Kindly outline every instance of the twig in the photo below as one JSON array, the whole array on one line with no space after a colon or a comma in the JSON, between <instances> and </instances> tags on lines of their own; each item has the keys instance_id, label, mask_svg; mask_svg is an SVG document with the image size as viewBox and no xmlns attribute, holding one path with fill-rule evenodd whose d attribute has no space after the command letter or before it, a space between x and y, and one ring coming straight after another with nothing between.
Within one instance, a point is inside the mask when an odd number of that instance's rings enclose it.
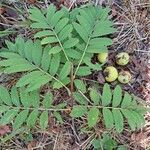
<instances>
[{"instance_id":1,"label":"twig","mask_svg":"<svg viewBox=\"0 0 150 150\"><path fill-rule=\"evenodd\" d=\"M56 148L57 141L59 136L59 133L57 133L54 145L53 150L57 149Z\"/></svg>"}]
</instances>

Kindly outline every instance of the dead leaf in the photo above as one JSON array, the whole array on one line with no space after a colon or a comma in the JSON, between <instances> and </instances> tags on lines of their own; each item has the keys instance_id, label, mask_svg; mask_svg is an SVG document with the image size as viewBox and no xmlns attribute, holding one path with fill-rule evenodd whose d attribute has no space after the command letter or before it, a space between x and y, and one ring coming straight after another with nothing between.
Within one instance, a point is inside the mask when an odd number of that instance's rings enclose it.
<instances>
[{"instance_id":1,"label":"dead leaf","mask_svg":"<svg viewBox=\"0 0 150 150\"><path fill-rule=\"evenodd\" d=\"M139 133L135 134L137 133L133 133L131 136L131 138L134 142L138 143L144 140L147 136L142 132Z\"/></svg>"},{"instance_id":2,"label":"dead leaf","mask_svg":"<svg viewBox=\"0 0 150 150\"><path fill-rule=\"evenodd\" d=\"M98 77L98 79L97 79L100 84L104 84L105 83L105 79L102 73L103 72L99 72Z\"/></svg>"},{"instance_id":3,"label":"dead leaf","mask_svg":"<svg viewBox=\"0 0 150 150\"><path fill-rule=\"evenodd\" d=\"M112 7L112 16L115 17L117 16L117 12L115 7Z\"/></svg>"},{"instance_id":4,"label":"dead leaf","mask_svg":"<svg viewBox=\"0 0 150 150\"><path fill-rule=\"evenodd\" d=\"M29 150L33 150L34 146L35 148L37 143L36 141L30 141L32 142L28 143L27 148Z\"/></svg>"},{"instance_id":5,"label":"dead leaf","mask_svg":"<svg viewBox=\"0 0 150 150\"><path fill-rule=\"evenodd\" d=\"M5 11L5 8L4 7L0 7L0 12L1 16Z\"/></svg>"},{"instance_id":6,"label":"dead leaf","mask_svg":"<svg viewBox=\"0 0 150 150\"><path fill-rule=\"evenodd\" d=\"M99 0L99 5L102 5L105 0Z\"/></svg>"},{"instance_id":7,"label":"dead leaf","mask_svg":"<svg viewBox=\"0 0 150 150\"><path fill-rule=\"evenodd\" d=\"M33 4L37 2L37 0L28 0L29 5L30 4Z\"/></svg>"},{"instance_id":8,"label":"dead leaf","mask_svg":"<svg viewBox=\"0 0 150 150\"><path fill-rule=\"evenodd\" d=\"M71 112L71 107L67 107L67 109L65 111L66 114L70 114Z\"/></svg>"},{"instance_id":9,"label":"dead leaf","mask_svg":"<svg viewBox=\"0 0 150 150\"><path fill-rule=\"evenodd\" d=\"M0 126L0 136L2 136L6 135L6 134L11 132L11 130L9 126L5 125L6 126Z\"/></svg>"},{"instance_id":10,"label":"dead leaf","mask_svg":"<svg viewBox=\"0 0 150 150\"><path fill-rule=\"evenodd\" d=\"M141 18L145 18L146 17L148 12L146 11L148 10L144 9L141 14Z\"/></svg>"}]
</instances>

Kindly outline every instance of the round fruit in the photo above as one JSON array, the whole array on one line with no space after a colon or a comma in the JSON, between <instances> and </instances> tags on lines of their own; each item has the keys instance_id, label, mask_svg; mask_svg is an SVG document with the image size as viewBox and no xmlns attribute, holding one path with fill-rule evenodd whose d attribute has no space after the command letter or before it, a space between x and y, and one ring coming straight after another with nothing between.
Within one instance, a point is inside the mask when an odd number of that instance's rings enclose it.
<instances>
[{"instance_id":1,"label":"round fruit","mask_svg":"<svg viewBox=\"0 0 150 150\"><path fill-rule=\"evenodd\" d=\"M108 57L108 53L99 53L98 55L98 59L100 63L105 63L106 62Z\"/></svg>"},{"instance_id":2,"label":"round fruit","mask_svg":"<svg viewBox=\"0 0 150 150\"><path fill-rule=\"evenodd\" d=\"M110 67L105 68L104 73L105 79L107 82L111 82L115 81L118 77L118 72L116 68L112 66L108 66Z\"/></svg>"},{"instance_id":3,"label":"round fruit","mask_svg":"<svg viewBox=\"0 0 150 150\"><path fill-rule=\"evenodd\" d=\"M118 80L119 82L125 84L129 83L132 77L130 73L131 72L126 71L122 71L119 73Z\"/></svg>"},{"instance_id":4,"label":"round fruit","mask_svg":"<svg viewBox=\"0 0 150 150\"><path fill-rule=\"evenodd\" d=\"M129 54L125 52L122 52L116 55L116 63L119 65L123 66L129 63Z\"/></svg>"}]
</instances>

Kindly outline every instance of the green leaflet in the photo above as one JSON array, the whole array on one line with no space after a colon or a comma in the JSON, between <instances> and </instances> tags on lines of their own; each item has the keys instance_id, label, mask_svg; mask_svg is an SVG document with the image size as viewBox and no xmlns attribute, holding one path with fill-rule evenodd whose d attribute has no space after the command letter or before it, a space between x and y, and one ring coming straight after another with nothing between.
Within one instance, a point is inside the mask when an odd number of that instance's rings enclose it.
<instances>
[{"instance_id":1,"label":"green leaflet","mask_svg":"<svg viewBox=\"0 0 150 150\"><path fill-rule=\"evenodd\" d=\"M64 15L64 11L62 9L58 11L51 17L50 23L52 27L55 27L59 21L63 16Z\"/></svg>"},{"instance_id":2,"label":"green leaflet","mask_svg":"<svg viewBox=\"0 0 150 150\"><path fill-rule=\"evenodd\" d=\"M61 80L65 79L70 73L71 69L71 64L72 66L71 62L67 61L64 65L61 71L60 70L59 79Z\"/></svg>"},{"instance_id":3,"label":"green leaflet","mask_svg":"<svg viewBox=\"0 0 150 150\"><path fill-rule=\"evenodd\" d=\"M4 73L8 74L13 73L21 72L26 71L30 71L36 69L36 67L30 64L26 63L27 64L19 64L15 65L5 68Z\"/></svg>"},{"instance_id":4,"label":"green leaflet","mask_svg":"<svg viewBox=\"0 0 150 150\"><path fill-rule=\"evenodd\" d=\"M67 103L65 102L61 102L63 103L59 103L59 104L55 106L55 108L60 109L62 109L66 107L67 105Z\"/></svg>"},{"instance_id":5,"label":"green leaflet","mask_svg":"<svg viewBox=\"0 0 150 150\"><path fill-rule=\"evenodd\" d=\"M80 67L77 73L78 76L86 76L91 74L92 73L90 69L91 68L84 66L86 67Z\"/></svg>"},{"instance_id":6,"label":"green leaflet","mask_svg":"<svg viewBox=\"0 0 150 150\"><path fill-rule=\"evenodd\" d=\"M52 76L55 75L58 70L60 63L60 54L58 53L59 54L54 54L52 57L50 65L50 70L49 71Z\"/></svg>"},{"instance_id":7,"label":"green leaflet","mask_svg":"<svg viewBox=\"0 0 150 150\"><path fill-rule=\"evenodd\" d=\"M98 47L94 45L95 46L90 46L87 48L87 52L90 53L99 53L108 52L108 48L106 46Z\"/></svg>"},{"instance_id":8,"label":"green leaflet","mask_svg":"<svg viewBox=\"0 0 150 150\"><path fill-rule=\"evenodd\" d=\"M32 59L34 63L36 66L40 66L42 57L42 48L40 44L40 41L36 41L34 44L34 46L32 52Z\"/></svg>"},{"instance_id":9,"label":"green leaflet","mask_svg":"<svg viewBox=\"0 0 150 150\"><path fill-rule=\"evenodd\" d=\"M89 44L93 46L95 45L99 47L110 45L112 45L113 44L111 39L107 38L93 38L92 41L91 39Z\"/></svg>"},{"instance_id":10,"label":"green leaflet","mask_svg":"<svg viewBox=\"0 0 150 150\"><path fill-rule=\"evenodd\" d=\"M28 61L32 62L32 54L31 50L33 50L34 46L32 40L28 40L28 42L27 40L24 48L25 58L27 58ZM16 57L15 56L15 58L16 58Z\"/></svg>"},{"instance_id":11,"label":"green leaflet","mask_svg":"<svg viewBox=\"0 0 150 150\"><path fill-rule=\"evenodd\" d=\"M99 118L99 109L95 107L91 108L90 109L88 112L87 117L88 122L88 126L91 127L95 126Z\"/></svg>"},{"instance_id":12,"label":"green leaflet","mask_svg":"<svg viewBox=\"0 0 150 150\"><path fill-rule=\"evenodd\" d=\"M69 20L68 18L64 18L62 19L57 23L55 28L56 32L57 33L58 33L68 24Z\"/></svg>"},{"instance_id":13,"label":"green leaflet","mask_svg":"<svg viewBox=\"0 0 150 150\"><path fill-rule=\"evenodd\" d=\"M65 45L63 45L65 49L67 49L75 46L79 41L77 38L70 38L63 44Z\"/></svg>"},{"instance_id":14,"label":"green leaflet","mask_svg":"<svg viewBox=\"0 0 150 150\"><path fill-rule=\"evenodd\" d=\"M123 114L127 120L129 125L132 131L133 129L133 132L136 128L136 122L135 118L133 114L130 110L121 110Z\"/></svg>"},{"instance_id":15,"label":"green leaflet","mask_svg":"<svg viewBox=\"0 0 150 150\"><path fill-rule=\"evenodd\" d=\"M53 115L57 120L60 124L63 124L64 122L62 117L60 113L58 112L54 112Z\"/></svg>"},{"instance_id":16,"label":"green leaflet","mask_svg":"<svg viewBox=\"0 0 150 150\"><path fill-rule=\"evenodd\" d=\"M52 47L49 51L49 55L58 53L63 49L59 46L54 46L56 47Z\"/></svg>"},{"instance_id":17,"label":"green leaflet","mask_svg":"<svg viewBox=\"0 0 150 150\"><path fill-rule=\"evenodd\" d=\"M96 37L105 35L109 34L117 32L116 31L116 29L111 26L113 25L111 21L107 20L105 21L101 21L96 24L94 31L92 35L92 37Z\"/></svg>"},{"instance_id":18,"label":"green leaflet","mask_svg":"<svg viewBox=\"0 0 150 150\"><path fill-rule=\"evenodd\" d=\"M81 117L87 113L87 107L85 106L74 106L70 115L72 116L70 117L76 118Z\"/></svg>"},{"instance_id":19,"label":"green leaflet","mask_svg":"<svg viewBox=\"0 0 150 150\"><path fill-rule=\"evenodd\" d=\"M122 90L120 86L118 85L117 85L114 90L113 96L113 100L112 104L113 102L113 107L114 107L118 106L121 102L122 98Z\"/></svg>"},{"instance_id":20,"label":"green leaflet","mask_svg":"<svg viewBox=\"0 0 150 150\"><path fill-rule=\"evenodd\" d=\"M81 80L77 79L75 80L74 81L75 87L83 93L86 93L86 84Z\"/></svg>"},{"instance_id":21,"label":"green leaflet","mask_svg":"<svg viewBox=\"0 0 150 150\"><path fill-rule=\"evenodd\" d=\"M29 92L33 91L37 89L38 89L46 84L53 79L47 75L44 75L40 77L39 80L41 81L36 82L36 81L29 85L28 84L27 91Z\"/></svg>"},{"instance_id":22,"label":"green leaflet","mask_svg":"<svg viewBox=\"0 0 150 150\"><path fill-rule=\"evenodd\" d=\"M94 105L98 105L100 102L100 95L96 89L92 88L90 90L90 97L92 101L93 103L94 101Z\"/></svg>"},{"instance_id":23,"label":"green leaflet","mask_svg":"<svg viewBox=\"0 0 150 150\"><path fill-rule=\"evenodd\" d=\"M11 102L10 94L9 94L7 89L2 86L0 86L0 100L4 102L5 104L9 105L13 104Z\"/></svg>"},{"instance_id":24,"label":"green leaflet","mask_svg":"<svg viewBox=\"0 0 150 150\"><path fill-rule=\"evenodd\" d=\"M9 106L5 106L3 105L1 106L0 107L0 114L5 112L9 110Z\"/></svg>"},{"instance_id":25,"label":"green leaflet","mask_svg":"<svg viewBox=\"0 0 150 150\"><path fill-rule=\"evenodd\" d=\"M102 135L97 137L98 138L94 137L93 141L92 139L92 144L95 150L103 149L108 150L115 150L113 149L118 150L127 150L127 147L123 145L120 145L120 143L117 143L117 142L113 137L111 133L103 133Z\"/></svg>"},{"instance_id":26,"label":"green leaflet","mask_svg":"<svg viewBox=\"0 0 150 150\"><path fill-rule=\"evenodd\" d=\"M93 64L91 61L91 57L84 57L83 62L90 68L94 70L98 70L97 71L102 69L101 66L102 68L102 64L97 64L99 63Z\"/></svg>"},{"instance_id":27,"label":"green leaflet","mask_svg":"<svg viewBox=\"0 0 150 150\"><path fill-rule=\"evenodd\" d=\"M128 95L130 94L126 92L123 99L121 106L124 108L129 107L131 105L132 99L131 95Z\"/></svg>"},{"instance_id":28,"label":"green leaflet","mask_svg":"<svg viewBox=\"0 0 150 150\"><path fill-rule=\"evenodd\" d=\"M6 46L7 44L8 49L14 52L18 51L17 50L16 45L13 43L7 40L5 42Z\"/></svg>"},{"instance_id":29,"label":"green leaflet","mask_svg":"<svg viewBox=\"0 0 150 150\"><path fill-rule=\"evenodd\" d=\"M92 145L93 145L95 149L97 149L101 147L101 143L100 139L95 139L92 141Z\"/></svg>"},{"instance_id":30,"label":"green leaflet","mask_svg":"<svg viewBox=\"0 0 150 150\"><path fill-rule=\"evenodd\" d=\"M4 60L0 62L0 65L3 66L7 67L11 65L13 62L14 65L18 65L18 64L15 58L11 58L10 60ZM18 60L21 64L25 64L26 62L26 60L21 58L18 58Z\"/></svg>"},{"instance_id":31,"label":"green leaflet","mask_svg":"<svg viewBox=\"0 0 150 150\"><path fill-rule=\"evenodd\" d=\"M51 55L49 55L49 51L51 48L52 47L48 46L44 48L46 49L43 50L43 54L41 62L41 69L42 67L44 71L47 72L49 69L51 59Z\"/></svg>"},{"instance_id":32,"label":"green leaflet","mask_svg":"<svg viewBox=\"0 0 150 150\"><path fill-rule=\"evenodd\" d=\"M39 23L33 23L29 26L34 29L40 29L38 28L43 29L47 29L45 30L49 29L49 27L47 23L37 22Z\"/></svg>"},{"instance_id":33,"label":"green leaflet","mask_svg":"<svg viewBox=\"0 0 150 150\"><path fill-rule=\"evenodd\" d=\"M73 95L75 99L79 104L86 105L87 103L87 101L85 97L82 96L84 95L80 95L82 94L78 92L74 92Z\"/></svg>"},{"instance_id":34,"label":"green leaflet","mask_svg":"<svg viewBox=\"0 0 150 150\"><path fill-rule=\"evenodd\" d=\"M19 79L19 80L16 85L18 87L22 87L29 84L38 77L38 78L42 75L44 74L40 71L33 71L31 72L30 72Z\"/></svg>"},{"instance_id":35,"label":"green leaflet","mask_svg":"<svg viewBox=\"0 0 150 150\"><path fill-rule=\"evenodd\" d=\"M10 110L9 110L1 117L0 122L1 125L5 125L9 123L11 121L12 121L13 118L17 115L18 111L18 109L12 109Z\"/></svg>"},{"instance_id":36,"label":"green leaflet","mask_svg":"<svg viewBox=\"0 0 150 150\"><path fill-rule=\"evenodd\" d=\"M17 52L22 56L24 56L25 53L24 52L25 43L23 38L19 36L16 38L16 42Z\"/></svg>"},{"instance_id":37,"label":"green leaflet","mask_svg":"<svg viewBox=\"0 0 150 150\"><path fill-rule=\"evenodd\" d=\"M46 17L49 23L51 20L52 15L53 16L56 11L56 7L52 4L48 7Z\"/></svg>"},{"instance_id":38,"label":"green leaflet","mask_svg":"<svg viewBox=\"0 0 150 150\"><path fill-rule=\"evenodd\" d=\"M69 22L69 18L66 18L67 16L69 17L69 15L64 15L65 13L67 14L67 10L62 9L58 11L56 11L56 9L54 5L50 5L50 6L47 10L46 14L46 18L44 18L46 21L49 29L47 33L44 30L37 33L35 37L35 38L39 37L43 37L42 38L41 44L43 45L48 44L56 44L57 42L57 46L56 46L49 51L50 55L51 54L59 53L62 49L64 51L62 52L66 55L64 50L66 47L68 48L73 45L70 45L70 42L65 44L65 47L63 47L63 45L62 41L66 39L66 38L71 36L72 27L71 27ZM41 26L43 23L43 21L41 20L32 19L32 16L36 16L36 12L39 12L39 10L33 8L32 10L31 8L32 13L31 14L31 18L34 22L31 25L31 27L35 27L37 23L37 28L41 28ZM45 26L46 27L47 29L47 26Z\"/></svg>"},{"instance_id":39,"label":"green leaflet","mask_svg":"<svg viewBox=\"0 0 150 150\"><path fill-rule=\"evenodd\" d=\"M31 20L35 21L40 22L46 23L46 19L39 9L35 7L34 8L29 10L30 14L30 16L29 16Z\"/></svg>"},{"instance_id":40,"label":"green leaflet","mask_svg":"<svg viewBox=\"0 0 150 150\"><path fill-rule=\"evenodd\" d=\"M65 84L65 86L70 83L70 79L67 77L61 81L61 83L57 81L55 83L54 81L53 88L55 89L59 89L63 87Z\"/></svg>"},{"instance_id":41,"label":"green leaflet","mask_svg":"<svg viewBox=\"0 0 150 150\"><path fill-rule=\"evenodd\" d=\"M24 110L20 112L15 119L14 124L13 122L13 127L15 130L20 128L21 126L25 121L28 115L29 111L30 110Z\"/></svg>"},{"instance_id":42,"label":"green leaflet","mask_svg":"<svg viewBox=\"0 0 150 150\"><path fill-rule=\"evenodd\" d=\"M47 93L43 101L43 106L48 109L52 106L53 101L53 97L52 93Z\"/></svg>"},{"instance_id":43,"label":"green leaflet","mask_svg":"<svg viewBox=\"0 0 150 150\"><path fill-rule=\"evenodd\" d=\"M112 111L114 119L115 127L117 132L119 132L119 133L123 131L124 127L124 121L123 116L120 110L114 109Z\"/></svg>"},{"instance_id":44,"label":"green leaflet","mask_svg":"<svg viewBox=\"0 0 150 150\"><path fill-rule=\"evenodd\" d=\"M31 127L30 128L34 127L38 118L38 112L39 114L38 110L34 109L36 110L33 110L30 114L27 119L27 126Z\"/></svg>"},{"instance_id":45,"label":"green leaflet","mask_svg":"<svg viewBox=\"0 0 150 150\"><path fill-rule=\"evenodd\" d=\"M110 129L113 128L114 122L112 112L107 108L103 108L103 115L104 121L106 128Z\"/></svg>"},{"instance_id":46,"label":"green leaflet","mask_svg":"<svg viewBox=\"0 0 150 150\"><path fill-rule=\"evenodd\" d=\"M77 15L77 19L84 28L86 31L86 32L90 32L91 28L91 27L88 21L85 17L81 15Z\"/></svg>"},{"instance_id":47,"label":"green leaflet","mask_svg":"<svg viewBox=\"0 0 150 150\"><path fill-rule=\"evenodd\" d=\"M103 91L101 99L102 97L102 104L105 106L109 105L111 101L112 97L112 94L109 84L105 84L103 88Z\"/></svg>"},{"instance_id":48,"label":"green leaflet","mask_svg":"<svg viewBox=\"0 0 150 150\"><path fill-rule=\"evenodd\" d=\"M53 36L54 37L44 37L46 38L42 39L41 44L43 45L47 44L56 43L58 42L58 39L57 38Z\"/></svg>"},{"instance_id":49,"label":"green leaflet","mask_svg":"<svg viewBox=\"0 0 150 150\"><path fill-rule=\"evenodd\" d=\"M20 100L23 106L27 108L31 106L31 103L28 101L29 97L29 93L25 91L25 88L21 88L19 92L20 94Z\"/></svg>"},{"instance_id":50,"label":"green leaflet","mask_svg":"<svg viewBox=\"0 0 150 150\"><path fill-rule=\"evenodd\" d=\"M36 108L38 108L40 104L40 102L39 89L38 91L34 91L29 93L29 100L27 101L30 101L31 105Z\"/></svg>"},{"instance_id":51,"label":"green leaflet","mask_svg":"<svg viewBox=\"0 0 150 150\"><path fill-rule=\"evenodd\" d=\"M54 35L54 33L50 30L43 30L45 31L40 31L35 34L34 37L35 38L42 38L42 37Z\"/></svg>"},{"instance_id":52,"label":"green leaflet","mask_svg":"<svg viewBox=\"0 0 150 150\"><path fill-rule=\"evenodd\" d=\"M76 50L72 49L69 49L65 51L68 57L72 58L73 59L79 60L80 57L81 59L81 53Z\"/></svg>"},{"instance_id":53,"label":"green leaflet","mask_svg":"<svg viewBox=\"0 0 150 150\"><path fill-rule=\"evenodd\" d=\"M16 54L17 53L7 51L5 52L6 51L2 52L4 51L0 52L0 57L5 58L20 58L20 55Z\"/></svg>"},{"instance_id":54,"label":"green leaflet","mask_svg":"<svg viewBox=\"0 0 150 150\"><path fill-rule=\"evenodd\" d=\"M16 106L20 106L19 95L18 96L18 91L16 87L12 87L11 91L11 95L12 103Z\"/></svg>"},{"instance_id":55,"label":"green leaflet","mask_svg":"<svg viewBox=\"0 0 150 150\"><path fill-rule=\"evenodd\" d=\"M144 117L143 119L143 114L138 113L135 111L131 110L132 115L133 114L136 124L136 128L139 129L144 125L145 121Z\"/></svg>"},{"instance_id":56,"label":"green leaflet","mask_svg":"<svg viewBox=\"0 0 150 150\"><path fill-rule=\"evenodd\" d=\"M41 115L40 116L40 123L39 123L41 128L43 129L47 129L46 128L48 124L48 111L43 111Z\"/></svg>"},{"instance_id":57,"label":"green leaflet","mask_svg":"<svg viewBox=\"0 0 150 150\"><path fill-rule=\"evenodd\" d=\"M88 41L88 33L85 31L84 26L83 28L80 24L74 23L73 24L73 25L78 34L80 35L82 39L86 42Z\"/></svg>"},{"instance_id":58,"label":"green leaflet","mask_svg":"<svg viewBox=\"0 0 150 150\"><path fill-rule=\"evenodd\" d=\"M69 37L71 33L73 30L73 28L71 24L70 24L68 25L67 25L62 29L58 35L60 39L60 41L64 41L67 37Z\"/></svg>"}]
</instances>

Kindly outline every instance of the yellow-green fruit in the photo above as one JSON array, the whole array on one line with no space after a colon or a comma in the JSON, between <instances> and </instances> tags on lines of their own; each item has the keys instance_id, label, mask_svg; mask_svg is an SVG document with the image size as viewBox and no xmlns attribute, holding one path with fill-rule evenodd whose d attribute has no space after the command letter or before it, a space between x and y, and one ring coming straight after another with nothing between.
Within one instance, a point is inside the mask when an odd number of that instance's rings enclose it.
<instances>
[{"instance_id":1,"label":"yellow-green fruit","mask_svg":"<svg viewBox=\"0 0 150 150\"><path fill-rule=\"evenodd\" d=\"M118 80L119 82L125 84L129 83L132 77L130 73L131 72L126 71L122 71L119 73Z\"/></svg>"},{"instance_id":2,"label":"yellow-green fruit","mask_svg":"<svg viewBox=\"0 0 150 150\"><path fill-rule=\"evenodd\" d=\"M108 53L99 53L98 55L98 59L100 63L105 63L106 62L108 57Z\"/></svg>"},{"instance_id":3,"label":"yellow-green fruit","mask_svg":"<svg viewBox=\"0 0 150 150\"><path fill-rule=\"evenodd\" d=\"M129 58L130 58L128 53L124 52L122 52L116 55L116 63L119 65L123 66L129 63Z\"/></svg>"},{"instance_id":4,"label":"yellow-green fruit","mask_svg":"<svg viewBox=\"0 0 150 150\"><path fill-rule=\"evenodd\" d=\"M104 73L105 79L107 82L111 82L115 81L118 77L118 72L116 68L112 66L108 66L110 67L105 68Z\"/></svg>"}]
</instances>

